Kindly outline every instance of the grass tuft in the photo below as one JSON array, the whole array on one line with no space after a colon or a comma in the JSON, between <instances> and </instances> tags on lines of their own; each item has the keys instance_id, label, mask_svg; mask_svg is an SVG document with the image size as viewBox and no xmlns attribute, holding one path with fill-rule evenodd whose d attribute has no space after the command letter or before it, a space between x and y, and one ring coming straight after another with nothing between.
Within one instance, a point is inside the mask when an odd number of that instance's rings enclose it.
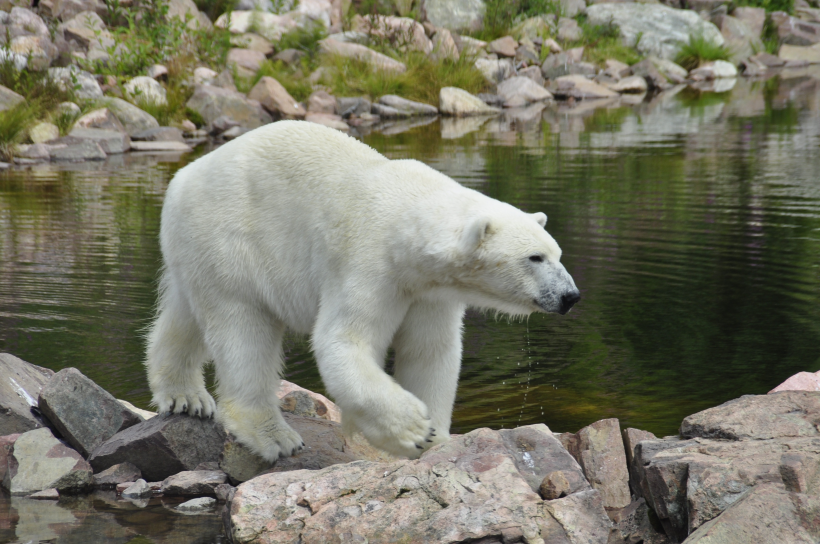
<instances>
[{"instance_id":1,"label":"grass tuft","mask_svg":"<svg viewBox=\"0 0 820 544\"><path fill-rule=\"evenodd\" d=\"M28 130L39 117L41 110L40 102L22 102L7 110L0 112L0 158L4 161L10 161L13 159L14 147L24 141L27 136Z\"/></svg>"},{"instance_id":2,"label":"grass tuft","mask_svg":"<svg viewBox=\"0 0 820 544\"><path fill-rule=\"evenodd\" d=\"M702 35L691 35L687 44L683 44L674 61L687 70L691 70L696 68L706 61L729 60L731 53L730 49L723 45L717 45L704 38Z\"/></svg>"}]
</instances>

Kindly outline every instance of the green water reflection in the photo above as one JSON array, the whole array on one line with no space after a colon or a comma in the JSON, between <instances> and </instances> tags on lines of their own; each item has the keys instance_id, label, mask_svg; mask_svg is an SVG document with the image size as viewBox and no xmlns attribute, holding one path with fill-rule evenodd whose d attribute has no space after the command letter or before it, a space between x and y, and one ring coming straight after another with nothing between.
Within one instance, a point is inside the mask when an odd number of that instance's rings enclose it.
<instances>
[{"instance_id":1,"label":"green water reflection","mask_svg":"<svg viewBox=\"0 0 820 544\"><path fill-rule=\"evenodd\" d=\"M573 431L599 418L618 417L622 423L664 435L675 433L683 416L743 394L764 393L795 372L820 370L820 82L816 74L797 74L772 83L739 82L731 92L715 95L686 90L632 106L614 102L603 108L527 110L484 122L440 120L398 134L372 133L364 141L392 158L416 158L481 191L529 211L544 211L549 217L548 229L564 249L563 260L582 292L583 300L567 317L535 315L523 323L470 312L466 318L464 362L453 426L457 431L543 422L556 431ZM122 157L106 164L0 172L0 349L54 370L73 365L119 397L146 408L150 397L142 367L142 331L151 315L160 256L156 239L162 197L168 181L181 163ZM323 390L305 339L291 338L287 342L288 378L306 387Z\"/></svg>"}]
</instances>

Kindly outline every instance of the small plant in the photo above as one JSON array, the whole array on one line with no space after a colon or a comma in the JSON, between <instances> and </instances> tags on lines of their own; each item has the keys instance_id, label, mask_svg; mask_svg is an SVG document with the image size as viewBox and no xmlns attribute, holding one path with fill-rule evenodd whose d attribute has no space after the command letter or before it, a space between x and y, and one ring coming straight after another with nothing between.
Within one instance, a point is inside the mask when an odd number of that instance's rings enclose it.
<instances>
[{"instance_id":1,"label":"small plant","mask_svg":"<svg viewBox=\"0 0 820 544\"><path fill-rule=\"evenodd\" d=\"M312 24L308 24L301 28L297 28L282 35L276 47L278 51L289 49L295 49L306 53L308 59L312 62L319 50L319 41L323 39L328 35L324 25L318 22L313 22Z\"/></svg>"},{"instance_id":2,"label":"small plant","mask_svg":"<svg viewBox=\"0 0 820 544\"><path fill-rule=\"evenodd\" d=\"M691 35L687 44L683 44L674 61L687 70L691 70L696 68L706 61L727 60L731 57L731 50L723 45L718 45L700 35Z\"/></svg>"},{"instance_id":3,"label":"small plant","mask_svg":"<svg viewBox=\"0 0 820 544\"><path fill-rule=\"evenodd\" d=\"M562 16L563 12L560 2L553 0L489 0L486 4L482 30L473 36L483 40L492 40L509 34L513 26L522 20L539 15L548 14L554 14L556 18Z\"/></svg>"},{"instance_id":4,"label":"small plant","mask_svg":"<svg viewBox=\"0 0 820 544\"><path fill-rule=\"evenodd\" d=\"M12 57L8 57L0 61L0 85L8 88L25 97L29 101L37 101L41 110L50 111L61 102L74 100L74 88L63 88L56 80L49 77L47 72L23 70L18 70Z\"/></svg>"},{"instance_id":5,"label":"small plant","mask_svg":"<svg viewBox=\"0 0 820 544\"><path fill-rule=\"evenodd\" d=\"M244 92L248 92L262 77L267 76L276 79L288 92L292 97L298 101L302 101L307 99L313 91L312 84L308 81L304 75L308 68L308 59L302 59L303 66L289 67L280 61L265 61L260 68L256 75L250 80L246 82L239 81L237 87Z\"/></svg>"},{"instance_id":6,"label":"small plant","mask_svg":"<svg viewBox=\"0 0 820 544\"><path fill-rule=\"evenodd\" d=\"M22 102L7 110L0 112L0 158L4 161L9 161L13 159L14 151L14 147L18 144L23 142L27 135L28 129L39 117L41 111L39 103L35 102Z\"/></svg>"}]
</instances>

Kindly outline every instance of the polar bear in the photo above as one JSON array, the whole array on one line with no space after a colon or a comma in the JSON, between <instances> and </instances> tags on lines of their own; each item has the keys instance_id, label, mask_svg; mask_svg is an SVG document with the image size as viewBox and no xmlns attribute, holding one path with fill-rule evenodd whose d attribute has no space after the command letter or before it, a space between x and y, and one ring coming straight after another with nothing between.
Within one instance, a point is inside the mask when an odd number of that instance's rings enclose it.
<instances>
[{"instance_id":1,"label":"polar bear","mask_svg":"<svg viewBox=\"0 0 820 544\"><path fill-rule=\"evenodd\" d=\"M358 430L375 446L392 454L414 458L431 446L448 439L462 351L462 319L467 305L519 316L537 312L567 313L581 295L560 261L560 247L544 229L547 218L543 213L530 214L463 186L416 160L389 160L366 145L335 130L302 121L281 121L253 130L179 170L168 186L161 217L160 241L163 258L157 315L149 330L146 367L153 400L159 411L216 417L241 442L269 461L295 453L305 445L281 415L277 394L283 365L282 340L286 329L310 335L319 370L327 390L341 408L346 431ZM217 381L218 408L205 387L201 365L213 359ZM396 351L393 377L383 370L388 347Z\"/></svg>"}]
</instances>

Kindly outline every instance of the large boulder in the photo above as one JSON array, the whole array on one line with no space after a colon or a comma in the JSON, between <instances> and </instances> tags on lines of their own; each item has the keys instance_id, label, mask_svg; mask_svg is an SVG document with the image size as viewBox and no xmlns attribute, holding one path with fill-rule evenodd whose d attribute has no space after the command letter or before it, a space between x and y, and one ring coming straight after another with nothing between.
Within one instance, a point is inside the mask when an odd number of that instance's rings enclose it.
<instances>
[{"instance_id":1,"label":"large boulder","mask_svg":"<svg viewBox=\"0 0 820 544\"><path fill-rule=\"evenodd\" d=\"M199 85L186 105L201 115L204 121L209 124L221 116L228 116L244 128L249 129L257 128L272 121L271 116L266 112L258 101L247 98L240 93L215 86Z\"/></svg>"},{"instance_id":2,"label":"large boulder","mask_svg":"<svg viewBox=\"0 0 820 544\"><path fill-rule=\"evenodd\" d=\"M13 495L26 495L42 490L54 488L66 492L78 492L90 488L93 482L93 474L90 466L77 452L67 447L63 443L56 439L49 429L43 428L24 433L15 440L8 453L8 468L1 484Z\"/></svg>"},{"instance_id":3,"label":"large boulder","mask_svg":"<svg viewBox=\"0 0 820 544\"><path fill-rule=\"evenodd\" d=\"M801 46L809 46L820 42L820 23L815 23L802 20L796 17L790 16L787 13L778 11L770 13L771 21L776 27L778 36L781 44L785 44Z\"/></svg>"},{"instance_id":4,"label":"large boulder","mask_svg":"<svg viewBox=\"0 0 820 544\"><path fill-rule=\"evenodd\" d=\"M92 11L83 11L72 18L59 25L57 30L62 33L66 41L73 40L77 41L86 51L95 48L108 48L116 45L113 37L106 27L99 15Z\"/></svg>"},{"instance_id":5,"label":"large boulder","mask_svg":"<svg viewBox=\"0 0 820 544\"><path fill-rule=\"evenodd\" d=\"M173 474L187 470L193 470L202 462L217 462L225 440L225 434L221 426L211 419L205 419L179 414L167 416L158 416L117 433L94 450L88 460L95 471L101 471L120 463L130 462L142 472L143 477L150 481L160 481Z\"/></svg>"},{"instance_id":6,"label":"large boulder","mask_svg":"<svg viewBox=\"0 0 820 544\"><path fill-rule=\"evenodd\" d=\"M402 49L410 48L425 54L431 53L433 49L433 43L427 36L423 26L412 18L404 17L371 15L364 17L355 17L353 23L353 31L362 32L368 35L388 40L392 43L402 44Z\"/></svg>"},{"instance_id":7,"label":"large boulder","mask_svg":"<svg viewBox=\"0 0 820 544\"><path fill-rule=\"evenodd\" d=\"M234 542L329 542L344 534L345 541L400 542L539 542L606 543L611 527L597 491L590 489L580 475L580 468L545 426L537 425L507 431L477 430L429 450L419 460L378 463L364 461L333 466L317 471L300 470L262 475L239 486L230 504L227 522ZM580 477L578 489L564 498L548 501L543 501L532 487L546 475L563 467L570 478Z\"/></svg>"},{"instance_id":8,"label":"large boulder","mask_svg":"<svg viewBox=\"0 0 820 544\"><path fill-rule=\"evenodd\" d=\"M125 93L133 100L139 103L146 103L156 105L167 105L167 95L165 90L159 82L148 76L138 76L127 81L123 86Z\"/></svg>"},{"instance_id":9,"label":"large boulder","mask_svg":"<svg viewBox=\"0 0 820 544\"><path fill-rule=\"evenodd\" d=\"M343 57L355 59L367 63L379 70L398 73L402 73L406 71L406 64L359 44L342 42L331 38L326 38L319 42L321 52L325 54L336 55Z\"/></svg>"},{"instance_id":10,"label":"large boulder","mask_svg":"<svg viewBox=\"0 0 820 544\"><path fill-rule=\"evenodd\" d=\"M482 115L492 115L501 112L498 108L491 107L479 98L462 89L454 87L445 87L440 90L439 103L439 109L442 114L459 117ZM457 133L461 134L464 130L458 130Z\"/></svg>"},{"instance_id":11,"label":"large boulder","mask_svg":"<svg viewBox=\"0 0 820 544\"><path fill-rule=\"evenodd\" d=\"M746 59L755 54L755 52L764 50L764 46L758 34L753 30L743 21L734 17L726 15L721 18L719 24L720 31L724 38L726 46L731 54L731 60L736 64Z\"/></svg>"},{"instance_id":12,"label":"large boulder","mask_svg":"<svg viewBox=\"0 0 820 544\"><path fill-rule=\"evenodd\" d=\"M94 76L87 72L79 69L74 66L64 68L60 67L48 69L49 77L57 82L63 89L73 88L77 98L86 99L99 99L103 97L102 89Z\"/></svg>"},{"instance_id":13,"label":"large boulder","mask_svg":"<svg viewBox=\"0 0 820 544\"><path fill-rule=\"evenodd\" d=\"M119 121L122 125L127 133L131 136L145 130L159 127L158 121L150 114L128 102L120 98L106 97L105 102L108 108ZM95 128L104 128L96 126Z\"/></svg>"},{"instance_id":14,"label":"large boulder","mask_svg":"<svg viewBox=\"0 0 820 544\"><path fill-rule=\"evenodd\" d=\"M285 88L275 79L268 76L263 76L251 90L248 96L250 99L258 101L265 109L273 115L279 118L294 119L303 119L306 114L305 108L289 94Z\"/></svg>"},{"instance_id":15,"label":"large boulder","mask_svg":"<svg viewBox=\"0 0 820 544\"><path fill-rule=\"evenodd\" d=\"M717 27L713 24L702 19L695 11L676 9L659 4L629 3L602 3L589 6L586 11L588 23L594 25L606 25L612 23L618 28L625 45L636 47L641 53L668 59L674 58L680 49L681 44L689 42L690 36L697 35L716 45L723 45L724 39Z\"/></svg>"},{"instance_id":16,"label":"large boulder","mask_svg":"<svg viewBox=\"0 0 820 544\"><path fill-rule=\"evenodd\" d=\"M508 79L499 84L497 88L497 93L504 101L504 107L524 107L535 102L550 100L552 96L544 87L539 85L529 78L522 76L517 76Z\"/></svg>"},{"instance_id":17,"label":"large boulder","mask_svg":"<svg viewBox=\"0 0 820 544\"><path fill-rule=\"evenodd\" d=\"M477 58L474 64L476 69L481 72L487 82L493 85L495 85L515 74L514 65L510 59L503 59L493 60L491 59Z\"/></svg>"},{"instance_id":18,"label":"large boulder","mask_svg":"<svg viewBox=\"0 0 820 544\"><path fill-rule=\"evenodd\" d=\"M471 31L480 30L483 25L483 19L486 8L484 0L426 0L424 4L427 20L435 26L458 31Z\"/></svg>"},{"instance_id":19,"label":"large boulder","mask_svg":"<svg viewBox=\"0 0 820 544\"><path fill-rule=\"evenodd\" d=\"M221 28L227 28L231 33L244 34L253 31L272 42L278 41L284 33L296 29L298 25L295 19L287 15L278 15L271 13L252 10L242 11L238 10L222 14L215 22L214 25Z\"/></svg>"},{"instance_id":20,"label":"large boulder","mask_svg":"<svg viewBox=\"0 0 820 544\"><path fill-rule=\"evenodd\" d=\"M0 436L25 432L45 426L45 422L32 412L32 408L37 408L37 399L42 388L55 373L51 370L28 363L8 353L0 353L0 413Z\"/></svg>"},{"instance_id":21,"label":"large boulder","mask_svg":"<svg viewBox=\"0 0 820 544\"><path fill-rule=\"evenodd\" d=\"M85 457L95 448L118 432L143 421L141 417L137 416L124 407L111 395L75 368L66 368L53 375L40 392L39 405L42 412L52 423L69 444ZM121 139L128 136L114 132L91 129L77 129L81 131L109 132L111 136Z\"/></svg>"}]
</instances>

